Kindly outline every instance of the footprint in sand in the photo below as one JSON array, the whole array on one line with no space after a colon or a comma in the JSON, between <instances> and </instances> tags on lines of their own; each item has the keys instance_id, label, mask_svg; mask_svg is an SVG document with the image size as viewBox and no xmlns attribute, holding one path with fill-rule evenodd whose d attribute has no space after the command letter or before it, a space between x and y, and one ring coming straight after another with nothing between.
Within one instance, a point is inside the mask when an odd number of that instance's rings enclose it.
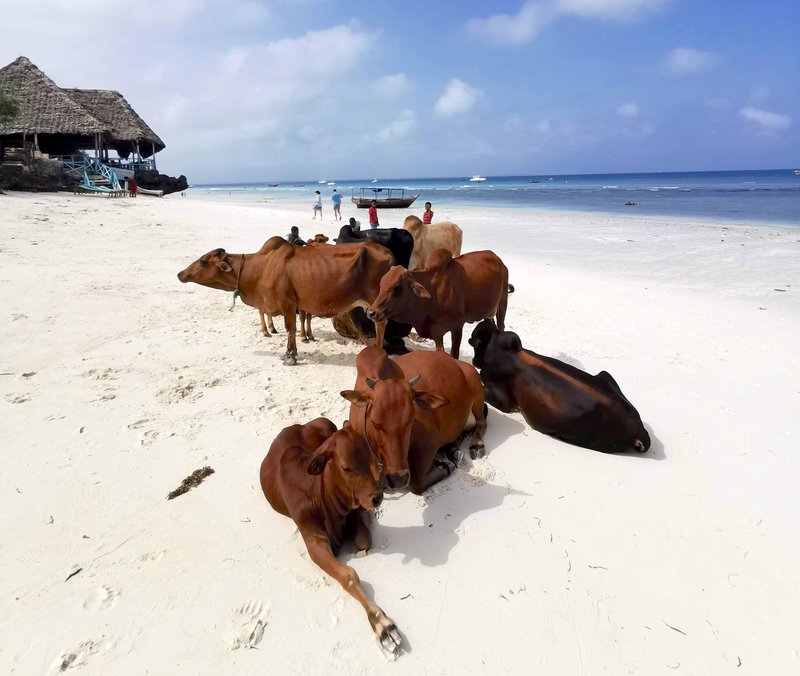
<instances>
[{"instance_id":1,"label":"footprint in sand","mask_svg":"<svg viewBox=\"0 0 800 676\"><path fill-rule=\"evenodd\" d=\"M117 602L120 595L120 590L108 585L104 585L93 590L89 596L83 604L83 609L104 610L114 606Z\"/></svg>"},{"instance_id":2,"label":"footprint in sand","mask_svg":"<svg viewBox=\"0 0 800 676\"><path fill-rule=\"evenodd\" d=\"M102 636L100 639L83 641L75 648L61 652L51 664L47 672L48 676L54 675L64 672L79 669L87 665L89 659L95 655L106 655L107 660L109 654L116 657L131 652L133 645L130 640Z\"/></svg>"},{"instance_id":3,"label":"footprint in sand","mask_svg":"<svg viewBox=\"0 0 800 676\"><path fill-rule=\"evenodd\" d=\"M266 606L260 601L253 600L242 605L234 611L233 626L227 638L228 650L235 650L242 648L254 648L261 642L267 622L268 605Z\"/></svg>"}]
</instances>

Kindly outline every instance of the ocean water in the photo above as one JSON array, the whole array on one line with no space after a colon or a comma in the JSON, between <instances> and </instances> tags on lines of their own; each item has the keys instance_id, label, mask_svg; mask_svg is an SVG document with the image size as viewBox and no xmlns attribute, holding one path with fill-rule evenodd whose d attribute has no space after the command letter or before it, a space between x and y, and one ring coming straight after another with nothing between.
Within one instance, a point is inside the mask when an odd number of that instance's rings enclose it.
<instances>
[{"instance_id":1,"label":"ocean water","mask_svg":"<svg viewBox=\"0 0 800 676\"><path fill-rule=\"evenodd\" d=\"M283 182L273 187L265 183L249 183L192 186L191 195L199 197L234 197L247 201L294 202L304 198L311 204L315 190L321 190L325 206L330 205L329 196L333 187L342 193L348 203L352 193L358 195L361 188L401 188L419 196L411 209L421 212L426 201L432 201L434 212L442 205L475 206L616 213L689 217L709 220L800 225L800 176L788 169L742 171L520 176L488 177L483 183L470 182L467 177L418 179L414 178L367 180L334 179L336 186L320 184L315 180Z\"/></svg>"}]
</instances>

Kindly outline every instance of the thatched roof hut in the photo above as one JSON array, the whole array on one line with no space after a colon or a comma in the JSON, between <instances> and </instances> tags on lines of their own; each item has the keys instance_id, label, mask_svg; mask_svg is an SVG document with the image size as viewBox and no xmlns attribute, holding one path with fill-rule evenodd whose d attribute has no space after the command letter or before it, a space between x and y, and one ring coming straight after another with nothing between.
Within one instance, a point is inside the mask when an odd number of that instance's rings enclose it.
<instances>
[{"instance_id":1,"label":"thatched roof hut","mask_svg":"<svg viewBox=\"0 0 800 676\"><path fill-rule=\"evenodd\" d=\"M0 88L17 101L20 111L13 119L0 123L0 144L28 139L33 140L38 149L53 154L67 154L76 150L93 148L100 152L105 148L114 148L122 158L133 152L143 157L148 157L163 149L165 145L155 132L140 118L121 94L115 91L70 89L60 88L26 57L20 57L0 70Z\"/></svg>"}]
</instances>

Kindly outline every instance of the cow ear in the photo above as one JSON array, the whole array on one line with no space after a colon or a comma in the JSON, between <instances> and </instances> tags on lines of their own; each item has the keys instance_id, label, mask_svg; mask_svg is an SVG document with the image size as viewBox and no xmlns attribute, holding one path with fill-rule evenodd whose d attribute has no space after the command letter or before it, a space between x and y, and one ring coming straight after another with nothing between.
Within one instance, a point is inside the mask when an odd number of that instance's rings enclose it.
<instances>
[{"instance_id":1,"label":"cow ear","mask_svg":"<svg viewBox=\"0 0 800 676\"><path fill-rule=\"evenodd\" d=\"M325 449L315 453L308 467L308 474L314 475L318 475L322 473L326 465L332 456L329 450Z\"/></svg>"},{"instance_id":2,"label":"cow ear","mask_svg":"<svg viewBox=\"0 0 800 676\"><path fill-rule=\"evenodd\" d=\"M217 265L221 271L226 273L232 271L232 267L226 262L222 260L218 261L217 260Z\"/></svg>"},{"instance_id":3,"label":"cow ear","mask_svg":"<svg viewBox=\"0 0 800 676\"><path fill-rule=\"evenodd\" d=\"M409 280L409 284L411 289L416 296L423 299L431 299L431 294L422 285L417 282L413 280Z\"/></svg>"},{"instance_id":4,"label":"cow ear","mask_svg":"<svg viewBox=\"0 0 800 676\"><path fill-rule=\"evenodd\" d=\"M427 410L432 410L440 407L449 404L449 399L440 395L428 392L420 392L414 391L414 400L416 404L420 406L420 408Z\"/></svg>"},{"instance_id":5,"label":"cow ear","mask_svg":"<svg viewBox=\"0 0 800 676\"><path fill-rule=\"evenodd\" d=\"M341 396L353 404L359 407L365 407L370 401L368 396L356 390L345 390L340 392Z\"/></svg>"}]
</instances>

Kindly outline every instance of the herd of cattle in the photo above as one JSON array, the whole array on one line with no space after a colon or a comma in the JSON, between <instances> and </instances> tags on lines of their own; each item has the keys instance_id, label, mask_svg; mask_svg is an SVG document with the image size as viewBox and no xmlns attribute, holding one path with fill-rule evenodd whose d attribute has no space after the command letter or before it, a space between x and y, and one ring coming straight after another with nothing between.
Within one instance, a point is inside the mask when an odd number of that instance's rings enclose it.
<instances>
[{"instance_id":1,"label":"herd of cattle","mask_svg":"<svg viewBox=\"0 0 800 676\"><path fill-rule=\"evenodd\" d=\"M274 440L260 470L261 487L272 508L295 520L312 560L361 603L384 652L392 657L401 653L401 635L386 613L365 595L355 570L335 558L344 540L352 539L357 552L372 548L368 513L380 505L386 487L421 493L453 472L461 459L460 443L469 435L471 458L483 456L488 404L504 412L519 411L534 429L573 444L605 452L648 451L651 441L639 415L607 371L594 376L561 361L524 349L517 334L503 330L510 287L506 265L491 250L461 254L462 230L450 221L427 225L409 215L403 227L360 231L345 225L332 246L320 235L303 248L274 236L254 254L231 254L220 248L207 253L178 274L178 280L236 293L260 313L262 333L275 332L271 317L282 314L288 336L286 359L290 363L297 361L296 320L299 315L301 339L313 340L310 317L331 317L338 332L368 344L357 356L355 388L340 393L350 404L349 419L340 430L326 417L287 427ZM474 350L473 366L458 359L463 325L479 321L469 341ZM434 340L437 351L408 351L402 339L413 327L420 336ZM444 352L443 337L451 333L450 357ZM387 352L403 353L392 360Z\"/></svg>"}]
</instances>

